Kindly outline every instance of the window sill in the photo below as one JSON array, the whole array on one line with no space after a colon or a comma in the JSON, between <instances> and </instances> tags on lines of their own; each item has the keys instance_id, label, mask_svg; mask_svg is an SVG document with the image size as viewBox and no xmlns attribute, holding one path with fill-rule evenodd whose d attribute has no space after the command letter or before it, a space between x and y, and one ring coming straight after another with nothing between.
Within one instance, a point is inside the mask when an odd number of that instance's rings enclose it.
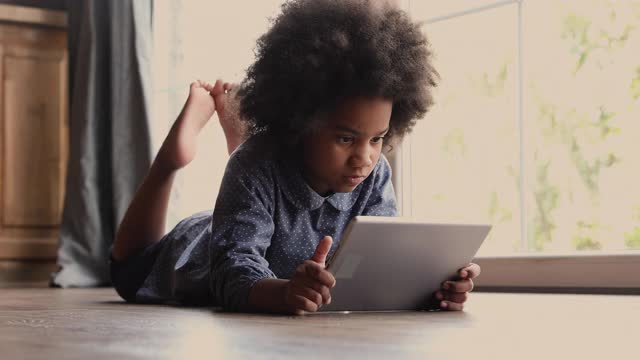
<instances>
[{"instance_id":1,"label":"window sill","mask_svg":"<svg viewBox=\"0 0 640 360\"><path fill-rule=\"evenodd\" d=\"M540 255L542 254L486 257L479 257L473 260L482 267L482 274L475 282L478 290L483 291L534 292L593 293L640 294L640 252L635 251L612 253L562 254Z\"/></svg>"}]
</instances>

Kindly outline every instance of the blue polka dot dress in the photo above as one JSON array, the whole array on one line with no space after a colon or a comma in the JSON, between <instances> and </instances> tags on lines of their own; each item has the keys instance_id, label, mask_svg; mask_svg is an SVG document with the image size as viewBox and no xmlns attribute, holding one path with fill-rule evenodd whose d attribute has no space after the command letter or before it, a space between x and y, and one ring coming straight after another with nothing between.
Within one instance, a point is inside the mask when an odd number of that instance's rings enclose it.
<instances>
[{"instance_id":1,"label":"blue polka dot dress","mask_svg":"<svg viewBox=\"0 0 640 360\"><path fill-rule=\"evenodd\" d=\"M231 311L251 311L247 297L253 284L264 278L277 278L286 279L292 276L297 266L312 256L320 240L326 235L333 236L334 242L329 257L338 245L342 234L350 219L358 215L383 216L395 216L397 212L390 167L383 154L371 174L350 193L337 193L323 197L310 188L301 175L297 162L268 146L257 137L244 143L233 153L228 162L214 210L196 214L182 221L157 243L123 263L112 263L112 276L116 289L130 289L129 301L159 303L193 304L222 307ZM126 284L136 277L128 274L139 274L143 272L140 285Z\"/></svg>"}]
</instances>

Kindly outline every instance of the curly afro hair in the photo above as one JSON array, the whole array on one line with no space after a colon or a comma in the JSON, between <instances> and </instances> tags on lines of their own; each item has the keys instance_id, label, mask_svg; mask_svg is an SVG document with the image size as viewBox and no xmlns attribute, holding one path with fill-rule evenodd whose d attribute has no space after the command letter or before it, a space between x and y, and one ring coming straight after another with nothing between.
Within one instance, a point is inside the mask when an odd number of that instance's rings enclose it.
<instances>
[{"instance_id":1,"label":"curly afro hair","mask_svg":"<svg viewBox=\"0 0 640 360\"><path fill-rule=\"evenodd\" d=\"M240 115L248 126L248 136L264 133L276 137L281 145L298 146L302 136L313 127L318 114L326 114L335 109L341 99L352 97L381 97L391 100L393 105L389 131L384 141L389 144L392 138L399 139L411 130L417 119L423 117L433 102L431 92L438 76L431 63L431 54L428 42L417 24L413 23L406 13L384 1L375 0L292 0L282 4L282 13L272 21L272 27L257 41L254 64L250 66L238 92L240 99Z\"/></svg>"}]
</instances>

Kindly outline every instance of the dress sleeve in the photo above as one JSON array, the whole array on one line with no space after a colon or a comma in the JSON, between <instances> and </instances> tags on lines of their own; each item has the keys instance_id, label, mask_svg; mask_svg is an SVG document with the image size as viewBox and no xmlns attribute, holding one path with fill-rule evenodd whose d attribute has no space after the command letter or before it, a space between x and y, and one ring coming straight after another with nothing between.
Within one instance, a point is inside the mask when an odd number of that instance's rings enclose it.
<instances>
[{"instance_id":1,"label":"dress sleeve","mask_svg":"<svg viewBox=\"0 0 640 360\"><path fill-rule=\"evenodd\" d=\"M231 311L251 311L248 301L249 291L256 282L264 278L276 278L264 256L271 243L271 239L274 232L273 210L274 186L268 167L248 163L235 154L229 160L222 182L212 219L212 237L210 243L211 269L211 291L216 303Z\"/></svg>"},{"instance_id":2,"label":"dress sleeve","mask_svg":"<svg viewBox=\"0 0 640 360\"><path fill-rule=\"evenodd\" d=\"M364 209L362 215L375 216L397 216L397 206L395 194L391 179L391 168L385 156L381 155L374 174L374 182L373 189Z\"/></svg>"}]
</instances>

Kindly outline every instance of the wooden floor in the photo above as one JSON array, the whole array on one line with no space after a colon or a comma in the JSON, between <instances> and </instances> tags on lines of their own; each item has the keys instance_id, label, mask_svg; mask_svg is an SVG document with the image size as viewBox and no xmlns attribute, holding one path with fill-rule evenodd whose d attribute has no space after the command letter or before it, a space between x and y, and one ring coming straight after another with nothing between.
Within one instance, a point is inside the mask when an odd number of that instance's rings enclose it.
<instances>
[{"instance_id":1,"label":"wooden floor","mask_svg":"<svg viewBox=\"0 0 640 360\"><path fill-rule=\"evenodd\" d=\"M204 308L192 309L163 306L130 305L122 303L113 290L106 289L0 289L0 359L90 359L219 359L223 358L256 359L335 359L370 358L393 359L415 358L429 359L639 359L640 297L630 296L473 293L465 312L343 313L309 315L297 317L224 313Z\"/></svg>"}]
</instances>

